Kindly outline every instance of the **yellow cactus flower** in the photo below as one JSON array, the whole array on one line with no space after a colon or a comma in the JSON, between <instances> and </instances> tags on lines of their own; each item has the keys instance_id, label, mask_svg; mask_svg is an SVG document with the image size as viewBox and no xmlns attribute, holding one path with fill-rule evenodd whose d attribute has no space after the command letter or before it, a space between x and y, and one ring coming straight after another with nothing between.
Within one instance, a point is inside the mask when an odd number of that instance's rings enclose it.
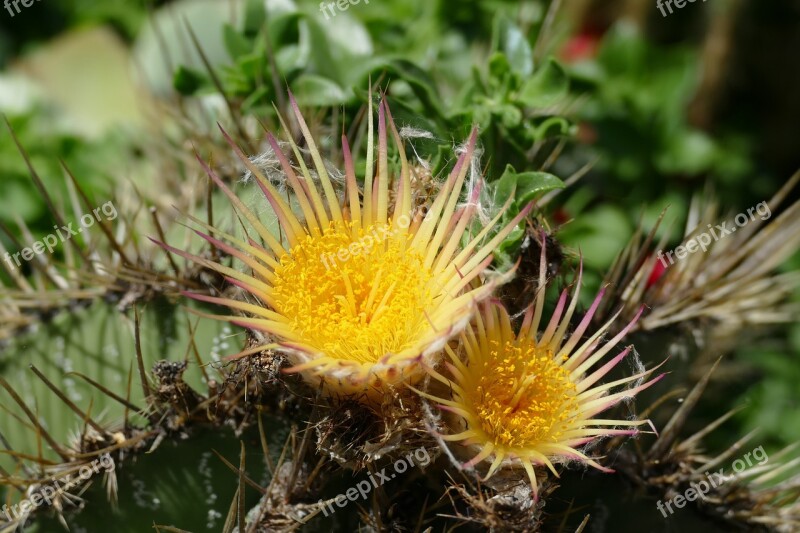
<instances>
[{"instance_id":1,"label":"yellow cactus flower","mask_svg":"<svg viewBox=\"0 0 800 533\"><path fill-rule=\"evenodd\" d=\"M580 290L581 275L579 270L575 293L565 313L568 291L562 291L546 330L538 332L544 305L546 256L543 245L538 291L534 302L526 311L519 332L515 334L508 312L498 302L484 302L471 325L460 334L460 343L446 347L449 378L432 368L427 368L431 376L448 387L452 395L444 399L421 391L416 392L438 403L440 408L448 413L445 421L452 433L440 436L446 441L460 442L476 455L462 467L470 468L486 460L491 462L485 479L489 479L500 467L525 468L535 497L539 497L534 465L545 465L558 477L554 464L575 460L608 471L580 450L593 440L607 436L637 433L632 427L650 423L649 420L637 421L593 418L619 402L656 383L663 375L643 383L644 379L654 370L645 371L605 384L597 383L632 351L630 346L601 366L594 368L623 339L640 315L600 348L602 337L612 324L613 318L581 343L602 297L602 290L573 333L568 336L567 329L576 307ZM615 388L636 381L633 387L611 393Z\"/></svg>"},{"instance_id":2,"label":"yellow cactus flower","mask_svg":"<svg viewBox=\"0 0 800 533\"><path fill-rule=\"evenodd\" d=\"M344 200L339 195L294 98L290 95L291 105L313 161L315 174L306 166L298 146L290 139L294 163L284 154L277 140L269 133L267 138L296 202L298 213L281 197L275 187L226 135L230 144L252 174L279 219L282 238L273 235L250 209L201 161L207 172L262 241L241 239L191 218L213 235L196 232L221 251L240 260L249 268L247 273L160 243L164 248L220 273L248 294L248 302L189 293L193 299L222 305L241 312L244 316L210 316L268 334L272 348L288 353L293 365L288 371L301 373L310 382L333 395L351 394L375 399L386 387L415 380L425 374L419 363L439 355L447 341L467 325L479 301L490 295L493 283L475 283L492 262L492 251L528 213L526 208L509 225L497 230L502 211L475 236L467 236L478 205L479 184L469 193L465 206L461 196L476 147L477 133L474 129L463 151L435 199L427 203L425 211L414 209L411 186L411 169L387 104L381 102L378 112L377 175L373 178L375 161L371 102L369 112L369 135L363 192L359 190L351 152L346 138L342 137L345 183ZM391 131L402 164L398 177L389 172L387 140Z\"/></svg>"}]
</instances>

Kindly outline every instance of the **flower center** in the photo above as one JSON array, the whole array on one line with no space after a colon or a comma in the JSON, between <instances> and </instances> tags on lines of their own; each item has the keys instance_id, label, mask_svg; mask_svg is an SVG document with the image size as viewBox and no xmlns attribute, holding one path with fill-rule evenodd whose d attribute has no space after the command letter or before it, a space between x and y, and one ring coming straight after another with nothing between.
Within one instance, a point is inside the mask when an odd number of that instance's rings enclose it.
<instances>
[{"instance_id":1,"label":"flower center","mask_svg":"<svg viewBox=\"0 0 800 533\"><path fill-rule=\"evenodd\" d=\"M569 373L554 360L552 351L537 347L533 341L525 339L510 341L501 346L498 341L490 341L490 354L479 363L483 367L469 370L476 377L472 401L484 432L493 437L494 442L510 448L530 447L536 444L558 442L561 436L570 426L570 422L578 413L576 386L569 378Z\"/></svg>"},{"instance_id":2,"label":"flower center","mask_svg":"<svg viewBox=\"0 0 800 533\"><path fill-rule=\"evenodd\" d=\"M431 288L432 273L424 265L424 257L408 248L410 237L407 231L395 228L390 224L373 225L353 234L351 223L332 223L322 236L307 236L281 258L273 286L277 312L284 316L293 330L303 342L336 359L373 364L387 354L394 354L411 347L430 327L425 316L425 310L431 308L436 297Z\"/></svg>"}]
</instances>

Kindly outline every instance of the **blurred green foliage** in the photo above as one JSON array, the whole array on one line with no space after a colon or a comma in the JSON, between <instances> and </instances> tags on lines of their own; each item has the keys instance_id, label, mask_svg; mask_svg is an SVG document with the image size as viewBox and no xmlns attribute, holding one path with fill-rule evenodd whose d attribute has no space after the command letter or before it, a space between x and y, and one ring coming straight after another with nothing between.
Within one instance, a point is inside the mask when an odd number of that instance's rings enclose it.
<instances>
[{"instance_id":1,"label":"blurred green foliage","mask_svg":"<svg viewBox=\"0 0 800 533\"><path fill-rule=\"evenodd\" d=\"M109 134L101 139L91 140L57 125L57 117L43 105L36 104L19 113L6 115L9 124L29 157L30 161L49 193L66 207L67 190L65 184L66 175L61 160L66 165L80 184L88 190L97 192L111 188L113 172L120 155L130 151L128 138L119 132ZM52 217L31 179L28 167L5 124L0 132L0 172L3 182L3 193L0 197L0 222L10 227L16 227L16 220L24 220L33 230L50 230Z\"/></svg>"},{"instance_id":2,"label":"blurred green foliage","mask_svg":"<svg viewBox=\"0 0 800 533\"><path fill-rule=\"evenodd\" d=\"M579 92L590 96L579 114L596 132L596 142L593 147L601 156L598 170L608 177L608 195L624 195L633 203L653 201L670 190L697 190L708 177L718 183L743 183L755 170L751 145L754 140L731 134L716 137L691 125L687 117L687 109L697 89L699 75L697 51L682 45L666 47L649 42L634 26L621 21L606 34L595 60L577 64L571 70Z\"/></svg>"}]
</instances>

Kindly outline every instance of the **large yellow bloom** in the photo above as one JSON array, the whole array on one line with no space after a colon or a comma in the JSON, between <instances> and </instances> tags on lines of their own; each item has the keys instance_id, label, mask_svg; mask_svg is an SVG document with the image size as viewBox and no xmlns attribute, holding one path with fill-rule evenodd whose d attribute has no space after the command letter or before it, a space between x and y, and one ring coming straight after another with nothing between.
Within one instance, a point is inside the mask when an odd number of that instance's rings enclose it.
<instances>
[{"instance_id":1,"label":"large yellow bloom","mask_svg":"<svg viewBox=\"0 0 800 533\"><path fill-rule=\"evenodd\" d=\"M341 201L317 147L292 95L289 99L314 164L315 175L306 166L299 148L290 140L295 166L271 134L267 137L295 199L297 214L259 170L228 137L229 143L253 175L280 222L282 238L275 237L202 160L208 175L216 182L261 240L243 240L191 218L213 235L196 232L215 246L248 266L248 273L161 244L171 251L218 272L249 295L248 302L188 293L195 299L220 304L241 312L246 316L210 316L269 334L274 342L269 345L290 355L294 365L289 371L300 372L313 384L325 383L323 389L333 394L364 394L373 398L387 386L414 380L425 374L418 363L440 353L447 341L467 325L478 301L490 295L494 285L473 283L492 262L491 252L527 214L528 208L503 229L495 229L502 212L475 236L467 236L476 209L480 185L470 192L465 206L461 197L478 136L475 130L436 198L426 206L426 212L413 207L419 203L411 191L411 169L387 105L382 102L379 107L377 174L374 179L373 112L370 103L369 136L363 193L359 190L347 138L342 138L346 182L345 199ZM399 178L389 173L387 141L390 131L402 160ZM397 188L389 195L392 181Z\"/></svg>"},{"instance_id":2,"label":"large yellow bloom","mask_svg":"<svg viewBox=\"0 0 800 533\"><path fill-rule=\"evenodd\" d=\"M602 385L597 383L632 351L630 346L598 368L594 368L619 343L636 321L639 315L618 334L601 346L601 338L611 325L614 318L581 343L602 296L602 290L573 333L567 337L567 328L577 304L581 277L579 273L574 296L565 313L568 291L563 291L545 331L538 332L543 312L546 259L543 245L538 292L535 301L525 314L519 333L514 333L509 314L497 302L485 302L471 325L462 332L457 347L447 346L449 378L429 367L430 375L448 387L452 395L443 399L418 390L422 395L437 402L441 408L451 414L446 420L453 433L441 436L445 441L461 442L476 455L462 466L468 468L490 459L486 480L502 466L525 468L536 496L537 486L534 465L545 465L558 477L553 463L577 460L602 470L609 471L587 456L579 449L593 440L606 436L637 433L631 427L651 423L647 421L613 420L593 417L657 382L663 376L641 383L653 370L645 371ZM614 388L636 381L634 387L611 393Z\"/></svg>"}]
</instances>

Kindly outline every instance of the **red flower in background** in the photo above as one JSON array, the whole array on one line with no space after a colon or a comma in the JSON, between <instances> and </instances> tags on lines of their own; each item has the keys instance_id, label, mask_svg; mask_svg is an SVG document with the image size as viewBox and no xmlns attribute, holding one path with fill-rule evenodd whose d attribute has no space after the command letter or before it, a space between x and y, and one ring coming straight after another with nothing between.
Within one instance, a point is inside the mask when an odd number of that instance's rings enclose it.
<instances>
[{"instance_id":1,"label":"red flower in background","mask_svg":"<svg viewBox=\"0 0 800 533\"><path fill-rule=\"evenodd\" d=\"M575 63L580 61L594 58L597 54L604 31L594 28L584 27L578 34L570 38L565 44L560 53L561 59L567 63Z\"/></svg>"},{"instance_id":2,"label":"red flower in background","mask_svg":"<svg viewBox=\"0 0 800 533\"><path fill-rule=\"evenodd\" d=\"M665 273L667 269L663 261L655 261L655 263L648 279L646 287L648 289L657 283Z\"/></svg>"}]
</instances>

